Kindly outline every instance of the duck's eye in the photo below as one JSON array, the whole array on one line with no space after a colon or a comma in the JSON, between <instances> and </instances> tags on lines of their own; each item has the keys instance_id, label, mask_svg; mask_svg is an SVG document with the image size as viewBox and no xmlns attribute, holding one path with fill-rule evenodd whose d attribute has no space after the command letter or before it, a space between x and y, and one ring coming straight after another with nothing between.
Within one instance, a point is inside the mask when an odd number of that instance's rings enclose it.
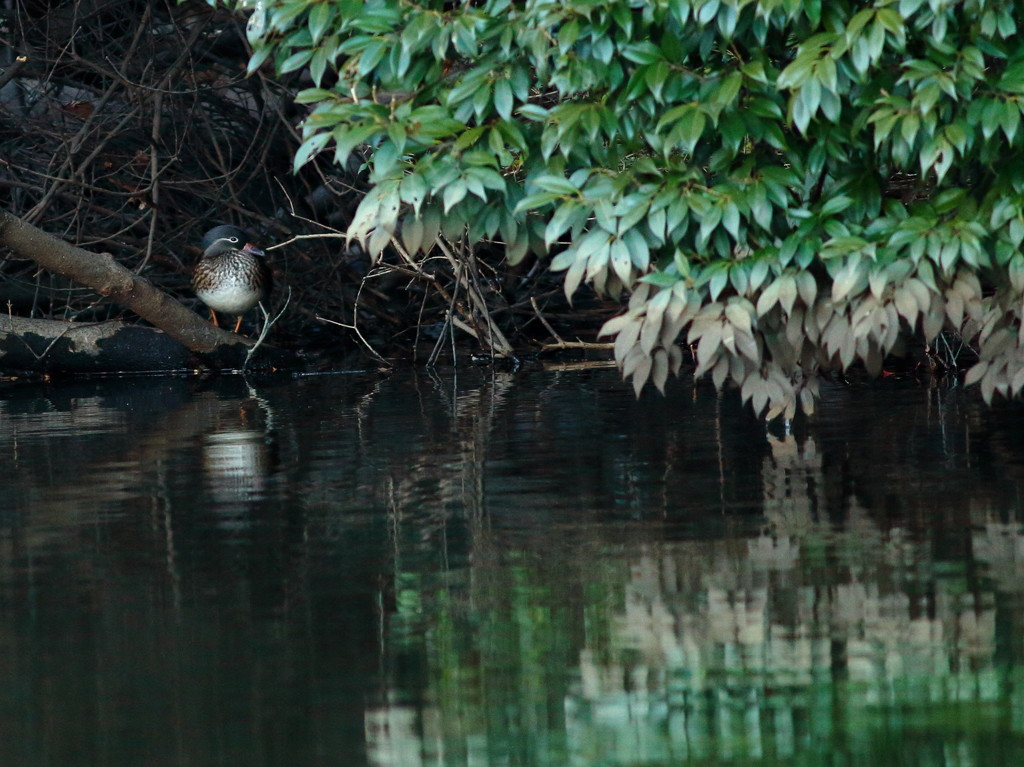
<instances>
[{"instance_id":1,"label":"duck's eye","mask_svg":"<svg viewBox=\"0 0 1024 767\"><path fill-rule=\"evenodd\" d=\"M232 243L238 243L239 239L234 236L230 236L232 237L226 238Z\"/></svg>"}]
</instances>

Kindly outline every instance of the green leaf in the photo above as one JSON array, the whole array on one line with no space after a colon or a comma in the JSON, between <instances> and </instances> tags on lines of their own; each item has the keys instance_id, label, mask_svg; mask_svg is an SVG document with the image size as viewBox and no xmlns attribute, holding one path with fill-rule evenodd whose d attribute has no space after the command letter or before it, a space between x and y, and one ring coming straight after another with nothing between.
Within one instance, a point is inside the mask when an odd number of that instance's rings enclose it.
<instances>
[{"instance_id":1,"label":"green leaf","mask_svg":"<svg viewBox=\"0 0 1024 767\"><path fill-rule=\"evenodd\" d=\"M468 187L464 179L460 178L445 187L443 195L443 212L448 215L452 208L462 201L466 196L468 192Z\"/></svg>"},{"instance_id":2,"label":"green leaf","mask_svg":"<svg viewBox=\"0 0 1024 767\"><path fill-rule=\"evenodd\" d=\"M284 60L278 68L279 73L287 73L298 69L306 65L310 60L314 53L314 49L306 49L293 54Z\"/></svg>"},{"instance_id":3,"label":"green leaf","mask_svg":"<svg viewBox=\"0 0 1024 767\"><path fill-rule=\"evenodd\" d=\"M334 100L338 95L335 91L319 88L310 88L298 92L295 97L294 102L301 104L314 103L331 100Z\"/></svg>"},{"instance_id":4,"label":"green leaf","mask_svg":"<svg viewBox=\"0 0 1024 767\"><path fill-rule=\"evenodd\" d=\"M545 174L532 179L532 183L539 188L547 192L555 193L561 195L575 195L579 192L578 188L567 179L561 176L557 176L549 174Z\"/></svg>"},{"instance_id":5,"label":"green leaf","mask_svg":"<svg viewBox=\"0 0 1024 767\"><path fill-rule=\"evenodd\" d=\"M519 213L543 207L553 202L558 201L563 199L563 195L556 193L546 192L525 196L514 208L514 213Z\"/></svg>"},{"instance_id":6,"label":"green leaf","mask_svg":"<svg viewBox=\"0 0 1024 767\"><path fill-rule=\"evenodd\" d=\"M853 199L846 195L836 195L826 201L821 210L821 217L832 216L845 210L853 204Z\"/></svg>"},{"instance_id":7,"label":"green leaf","mask_svg":"<svg viewBox=\"0 0 1024 767\"><path fill-rule=\"evenodd\" d=\"M312 135L301 144L295 155L293 166L293 172L297 172L316 154L322 149L331 138L332 134L328 132L321 132Z\"/></svg>"},{"instance_id":8,"label":"green leaf","mask_svg":"<svg viewBox=\"0 0 1024 767\"><path fill-rule=\"evenodd\" d=\"M331 19L333 12L333 5L327 2L321 2L314 5L310 12L308 24L313 46L318 44Z\"/></svg>"},{"instance_id":9,"label":"green leaf","mask_svg":"<svg viewBox=\"0 0 1024 767\"><path fill-rule=\"evenodd\" d=\"M494 105L497 112L504 120L510 120L513 106L513 97L511 84L508 79L500 79L494 82Z\"/></svg>"},{"instance_id":10,"label":"green leaf","mask_svg":"<svg viewBox=\"0 0 1024 767\"><path fill-rule=\"evenodd\" d=\"M628 60L640 64L647 65L664 60L664 55L661 50L655 44L649 40L644 40L628 44L620 49L621 55Z\"/></svg>"},{"instance_id":11,"label":"green leaf","mask_svg":"<svg viewBox=\"0 0 1024 767\"><path fill-rule=\"evenodd\" d=\"M706 123L706 117L702 111L694 107L688 110L679 120L673 132L678 132L678 139L685 151L692 152L703 133Z\"/></svg>"},{"instance_id":12,"label":"green leaf","mask_svg":"<svg viewBox=\"0 0 1024 767\"><path fill-rule=\"evenodd\" d=\"M275 51L274 45L263 45L254 47L253 53L247 65L246 75L250 76L260 68Z\"/></svg>"},{"instance_id":13,"label":"green leaf","mask_svg":"<svg viewBox=\"0 0 1024 767\"><path fill-rule=\"evenodd\" d=\"M579 203L571 200L565 202L557 208L548 223L545 229L545 245L550 248L553 243L563 234L570 225L572 221L579 213L584 212L584 207Z\"/></svg>"},{"instance_id":14,"label":"green leaf","mask_svg":"<svg viewBox=\"0 0 1024 767\"><path fill-rule=\"evenodd\" d=\"M336 144L334 160L335 165L344 165L352 151L358 146L367 142L376 134L380 132L380 127L372 125L340 125L331 132Z\"/></svg>"},{"instance_id":15,"label":"green leaf","mask_svg":"<svg viewBox=\"0 0 1024 767\"><path fill-rule=\"evenodd\" d=\"M997 85L1001 90L1019 94L1024 93L1024 60L1019 60L1008 65Z\"/></svg>"}]
</instances>

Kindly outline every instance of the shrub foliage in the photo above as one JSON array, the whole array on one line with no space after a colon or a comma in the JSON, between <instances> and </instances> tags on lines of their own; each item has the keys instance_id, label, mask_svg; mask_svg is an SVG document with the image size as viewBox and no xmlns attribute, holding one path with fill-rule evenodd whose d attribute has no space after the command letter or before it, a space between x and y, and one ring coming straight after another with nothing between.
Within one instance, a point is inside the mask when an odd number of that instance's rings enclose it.
<instances>
[{"instance_id":1,"label":"shrub foliage","mask_svg":"<svg viewBox=\"0 0 1024 767\"><path fill-rule=\"evenodd\" d=\"M946 327L975 342L980 360L967 374L988 397L1017 393L1024 385L1024 259L1023 52L1017 37L1021 5L1001 0L877 0L873 3L811 0L482 0L457 4L427 0L266 0L249 17L250 72L271 61L279 73L307 69L313 83L296 98L310 107L295 167L326 151L340 164L365 145L371 186L348 230L375 255L397 240L410 254L427 252L440 237L501 241L513 263L527 254L550 255L570 297L585 283L604 294L630 293L628 307L602 330L615 338L615 357L638 390L649 381L661 388L684 356L680 341L694 345L699 374L709 372L718 386L731 379L758 412L790 414L813 406L819 371L863 363L871 373L911 334L930 341Z\"/></svg>"}]
</instances>

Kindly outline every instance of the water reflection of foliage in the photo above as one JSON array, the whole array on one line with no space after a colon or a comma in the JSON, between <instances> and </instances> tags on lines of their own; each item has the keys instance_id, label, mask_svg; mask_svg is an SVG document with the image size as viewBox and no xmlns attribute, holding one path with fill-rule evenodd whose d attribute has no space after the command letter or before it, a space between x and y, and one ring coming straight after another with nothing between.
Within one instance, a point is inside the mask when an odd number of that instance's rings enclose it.
<instances>
[{"instance_id":1,"label":"water reflection of foliage","mask_svg":"<svg viewBox=\"0 0 1024 767\"><path fill-rule=\"evenodd\" d=\"M762 470L765 529L758 535L667 542L638 529L612 541L606 528L586 531L552 557L553 541L537 551L536 542L471 565L444 597L423 609L430 671L413 738L425 763L452 765L499 759L512 764L717 764L832 763L839 753L848 764L910 761L920 765L1001 764L1018 753L1015 741L1024 729L1006 718L1024 702L1012 685L1021 659L1008 668L996 655L1010 625L1020 625L1019 608L999 619L997 595L956 563L936 555L933 539L898 524L885 525L852 494L846 497L845 523L837 527L826 512L829 483L815 440L772 436ZM997 528L989 524L972 535L976 555L994 578L1012 579L1017 574L1024 538L1019 524ZM371 719L414 709L384 707L370 711ZM390 741L378 732L369 739L379 748ZM510 711L522 712L523 721L502 719ZM566 677L561 664L577 670Z\"/></svg>"},{"instance_id":2,"label":"water reflection of foliage","mask_svg":"<svg viewBox=\"0 0 1024 767\"><path fill-rule=\"evenodd\" d=\"M34 493L32 508L7 516L0 580L14 585L5 609L23 617L25 603L63 628L84 604L97 606L96 668L58 713L95 702L97 689L125 690L119 659L127 657L138 675L172 674L174 691L191 715L177 735L199 732L220 701L204 678L242 682L235 704L256 732L278 713L300 711L339 740L365 733L372 758L381 766L499 764L820 763L833 751L849 763L1008 764L1023 728L1020 575L1024 538L1012 492L1014 415L970 425L983 444L963 438L964 413L906 408L917 422L878 427L878 413L837 414L796 436L776 433L765 442L763 427L699 386L676 398L638 403L609 376L515 377L482 373L441 380L407 377L309 381L264 392L270 407L245 410L246 392L181 393L177 408L157 386L148 406L135 391L120 410L74 389L80 408L53 395L44 405L59 412L50 433L35 416L39 402L0 402L0 428L17 437L2 444L15 476L0 497L14 501ZM909 493L886 503L888 462L915 467ZM201 611L208 620L197 641L169 639L166 627ZM230 460L208 462L211 433L229 435ZM340 688L359 715L354 735L335 697ZM228 480L224 507L213 509L213 473ZM40 494L33 483L48 470L66 486ZM6 679L29 686L32 672L8 668ZM122 634L108 627L135 626L139 612L151 627ZM200 668L193 683L167 666ZM941 460L919 461L923 439ZM954 482L940 483L957 465L969 467ZM51 726L46 737L68 744L72 739ZM32 629L24 646L50 641ZM70 478L96 474L102 481L75 484ZM241 645L217 646L228 635Z\"/></svg>"}]
</instances>

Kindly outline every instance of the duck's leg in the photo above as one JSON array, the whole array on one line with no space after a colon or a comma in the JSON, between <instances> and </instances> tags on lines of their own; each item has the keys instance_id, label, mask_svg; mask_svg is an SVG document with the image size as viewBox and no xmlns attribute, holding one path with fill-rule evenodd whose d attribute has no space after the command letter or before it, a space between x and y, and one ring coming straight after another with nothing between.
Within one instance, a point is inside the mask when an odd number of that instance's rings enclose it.
<instances>
[{"instance_id":1,"label":"duck's leg","mask_svg":"<svg viewBox=\"0 0 1024 767\"><path fill-rule=\"evenodd\" d=\"M209 310L212 324L216 327L219 327L218 319L215 310L211 309Z\"/></svg>"},{"instance_id":2,"label":"duck's leg","mask_svg":"<svg viewBox=\"0 0 1024 767\"><path fill-rule=\"evenodd\" d=\"M237 334L239 330L242 320L242 315L239 315L237 319L235 327L233 332Z\"/></svg>"}]
</instances>

